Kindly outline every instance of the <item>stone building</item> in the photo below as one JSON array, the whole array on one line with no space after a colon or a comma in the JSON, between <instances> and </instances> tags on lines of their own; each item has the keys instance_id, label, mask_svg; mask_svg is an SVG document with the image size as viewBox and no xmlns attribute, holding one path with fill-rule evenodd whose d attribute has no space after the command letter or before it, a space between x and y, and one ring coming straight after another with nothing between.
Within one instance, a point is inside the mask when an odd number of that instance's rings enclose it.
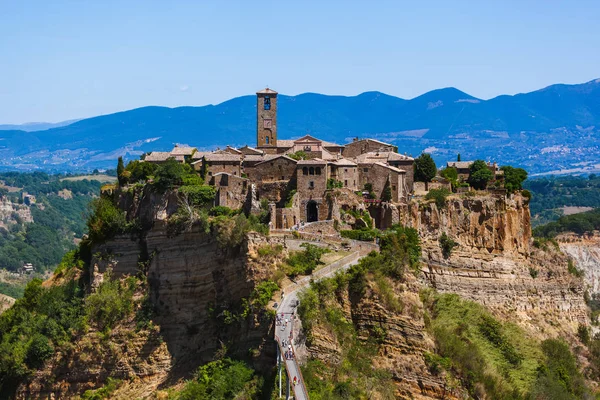
<instances>
[{"instance_id":1,"label":"stone building","mask_svg":"<svg viewBox=\"0 0 600 400\"><path fill-rule=\"evenodd\" d=\"M391 144L383 142L373 139L360 139L356 138L350 143L346 144L343 148L342 156L349 158L353 158L357 157L362 154L373 152L392 152L397 153L397 147Z\"/></svg>"},{"instance_id":2,"label":"stone building","mask_svg":"<svg viewBox=\"0 0 600 400\"><path fill-rule=\"evenodd\" d=\"M228 207L232 209L241 209L247 198L248 190L248 179L238 176L223 172L220 172L213 175L210 180L209 183L215 187L216 191L215 205Z\"/></svg>"},{"instance_id":3,"label":"stone building","mask_svg":"<svg viewBox=\"0 0 600 400\"><path fill-rule=\"evenodd\" d=\"M296 177L297 185L296 189L299 203L299 213L301 221L308 222L312 222L327 219L328 211L324 202L325 193L327 189L328 172L326 160L312 159L310 160L299 160L297 164Z\"/></svg>"},{"instance_id":4,"label":"stone building","mask_svg":"<svg viewBox=\"0 0 600 400\"><path fill-rule=\"evenodd\" d=\"M343 187L356 191L362 189L362 187L359 187L360 181L358 169L358 165L354 162L350 160L345 158L341 158L329 164L330 170L330 178L336 181L341 183Z\"/></svg>"},{"instance_id":5,"label":"stone building","mask_svg":"<svg viewBox=\"0 0 600 400\"><path fill-rule=\"evenodd\" d=\"M195 169L199 171L203 168L206 172L207 179L212 176L218 173L223 172L236 176L241 176L242 171L241 170L242 159L241 155L226 153L219 154L217 153L212 153L210 154L206 154L202 159L192 163Z\"/></svg>"},{"instance_id":6,"label":"stone building","mask_svg":"<svg viewBox=\"0 0 600 400\"><path fill-rule=\"evenodd\" d=\"M285 155L278 155L273 158L262 161L254 165L257 174L252 174L253 178L254 179L261 182L280 181L289 181L295 179L297 161Z\"/></svg>"},{"instance_id":7,"label":"stone building","mask_svg":"<svg viewBox=\"0 0 600 400\"><path fill-rule=\"evenodd\" d=\"M395 203L406 201L406 197L408 193L405 177L406 172L402 170L380 162L373 163L358 163L361 188L366 184L371 184L374 193L377 199L382 199L385 187L389 184L391 191L392 197L391 201Z\"/></svg>"},{"instance_id":8,"label":"stone building","mask_svg":"<svg viewBox=\"0 0 600 400\"><path fill-rule=\"evenodd\" d=\"M374 152L368 152L355 157L358 164L368 164L377 162L390 165L406 172L406 178L405 178L408 191L412 191L414 182L414 158L394 152L386 151L378 151Z\"/></svg>"}]
</instances>

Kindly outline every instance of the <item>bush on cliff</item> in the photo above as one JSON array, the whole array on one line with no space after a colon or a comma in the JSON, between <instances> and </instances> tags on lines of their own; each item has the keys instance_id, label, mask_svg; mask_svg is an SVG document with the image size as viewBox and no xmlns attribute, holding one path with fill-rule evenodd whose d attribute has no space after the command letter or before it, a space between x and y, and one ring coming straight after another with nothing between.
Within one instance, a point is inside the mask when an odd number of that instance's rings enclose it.
<instances>
[{"instance_id":1,"label":"bush on cliff","mask_svg":"<svg viewBox=\"0 0 600 400\"><path fill-rule=\"evenodd\" d=\"M10 398L10 394L23 379L30 375L54 354L55 349L69 343L74 334L81 330L84 325L84 311L82 305L83 292L79 288L76 282L71 281L61 286L43 287L41 279L35 279L27 285L23 298L18 300L14 305L0 316L0 398Z\"/></svg>"},{"instance_id":2,"label":"bush on cliff","mask_svg":"<svg viewBox=\"0 0 600 400\"><path fill-rule=\"evenodd\" d=\"M135 288L136 282L135 278L129 278L125 282L111 279L111 274L107 273L104 276L104 280L95 292L86 297L85 302L85 307L86 315L89 321L97 326L100 331L107 331L113 328L116 324L133 311L133 295Z\"/></svg>"},{"instance_id":3,"label":"bush on cliff","mask_svg":"<svg viewBox=\"0 0 600 400\"><path fill-rule=\"evenodd\" d=\"M194 378L186 383L185 387L178 393L171 394L168 399L177 400L188 400L205 399L209 400L234 399L251 399L258 398L262 384L262 379L247 365L243 362L234 360L228 358L224 358L204 365L199 368Z\"/></svg>"},{"instance_id":4,"label":"bush on cliff","mask_svg":"<svg viewBox=\"0 0 600 400\"><path fill-rule=\"evenodd\" d=\"M126 232L129 226L125 217L125 213L116 207L110 199L103 197L93 200L90 204L90 214L87 223L89 239L94 242L99 243L111 238L118 234Z\"/></svg>"},{"instance_id":5,"label":"bush on cliff","mask_svg":"<svg viewBox=\"0 0 600 400\"><path fill-rule=\"evenodd\" d=\"M174 158L169 158L166 162L160 165L156 168L154 185L161 191L165 191L186 184L196 185L201 183L202 181L200 177L189 164L177 162Z\"/></svg>"},{"instance_id":6,"label":"bush on cliff","mask_svg":"<svg viewBox=\"0 0 600 400\"><path fill-rule=\"evenodd\" d=\"M429 190L425 197L426 200L434 200L436 205L438 209L441 209L445 207L447 198L451 193L448 189L444 188L439 188L441 189L433 189Z\"/></svg>"},{"instance_id":7,"label":"bush on cliff","mask_svg":"<svg viewBox=\"0 0 600 400\"><path fill-rule=\"evenodd\" d=\"M309 243L304 243L300 246L305 250L292 253L286 261L288 265L287 272L288 275L294 277L298 275L309 275L318 267L316 266L323 264L320 260L323 254L330 252L327 248L320 247Z\"/></svg>"}]
</instances>

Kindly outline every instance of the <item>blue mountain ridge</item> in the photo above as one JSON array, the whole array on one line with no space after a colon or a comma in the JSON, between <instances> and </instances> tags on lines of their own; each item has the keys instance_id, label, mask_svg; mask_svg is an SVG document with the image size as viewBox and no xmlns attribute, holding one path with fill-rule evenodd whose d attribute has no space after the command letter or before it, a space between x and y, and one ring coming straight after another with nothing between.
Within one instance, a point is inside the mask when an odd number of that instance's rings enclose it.
<instances>
[{"instance_id":1,"label":"blue mountain ridge","mask_svg":"<svg viewBox=\"0 0 600 400\"><path fill-rule=\"evenodd\" d=\"M377 92L368 92L353 96L334 96L310 93L294 96L278 95L278 135L281 140L309 134L330 141L344 143L354 137L375 137L395 143L401 152L416 154L427 148L440 160L462 150L466 154L479 155L472 147L477 143L487 158L505 157L514 163L526 165L527 154L541 149L539 145L558 146L573 146L573 139L569 134L595 138L600 122L600 79L574 85L557 84L529 93L499 96L489 100L478 99L454 88L433 90L415 98L407 100ZM1 166L30 169L81 169L112 166L119 155L133 158L145 151L170 149L175 143L185 143L202 148L213 148L217 146L255 144L256 96L250 95L232 99L216 105L171 108L151 106L81 120L68 125L41 131L27 132L16 130L0 130L0 152L2 156ZM516 142L520 143L517 154L508 156L500 150ZM563 168L568 160L544 167L540 170ZM569 133L556 140L549 140L561 128ZM594 143L581 141L583 147ZM62 153L70 154L61 162ZM494 146L484 145L491 140ZM538 143L528 143L535 139Z\"/></svg>"}]
</instances>

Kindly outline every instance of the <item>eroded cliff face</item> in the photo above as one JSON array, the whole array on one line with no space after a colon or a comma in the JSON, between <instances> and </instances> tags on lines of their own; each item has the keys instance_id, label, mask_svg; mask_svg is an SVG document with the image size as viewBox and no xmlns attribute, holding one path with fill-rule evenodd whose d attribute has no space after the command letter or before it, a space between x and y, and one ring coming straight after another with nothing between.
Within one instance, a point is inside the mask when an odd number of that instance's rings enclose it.
<instances>
[{"instance_id":1,"label":"eroded cliff face","mask_svg":"<svg viewBox=\"0 0 600 400\"><path fill-rule=\"evenodd\" d=\"M572 258L577 268L583 272L584 280L591 296L600 294L600 232L595 232L594 234L581 236L573 234L567 234L561 235L557 238L561 251Z\"/></svg>"},{"instance_id":2,"label":"eroded cliff face","mask_svg":"<svg viewBox=\"0 0 600 400\"><path fill-rule=\"evenodd\" d=\"M128 214L128 219L137 218L145 229L139 234L118 236L92 248L90 288L98 287L109 271L112 277L143 276L147 281L147 288L139 296L147 295L153 308L152 330L137 330L134 315L127 321L123 321L107 336L92 329L74 341L72 348L56 356L27 383L18 389L18 398L75 398L86 390L104 386L108 377L129 381L125 388L131 392L112 394L124 398L134 392L136 397L145 398L160 388L169 387L183 378L189 378L198 366L214 359L215 353L226 348L229 356L250 360L256 369L271 370L275 352L272 339L272 323L267 314L257 311L225 323L224 311L239 312L242 300L250 295L257 283L268 278L287 253L285 249L279 255L261 258L256 255L261 246L281 244L279 239L250 232L238 246L224 246L218 242L216 232L207 232L198 225L177 235L169 234L167 218L177 210L178 200L175 194L160 196L153 193L136 192L121 196L119 202Z\"/></svg>"},{"instance_id":3,"label":"eroded cliff face","mask_svg":"<svg viewBox=\"0 0 600 400\"><path fill-rule=\"evenodd\" d=\"M508 198L501 196L488 195L472 197L449 196L445 208L438 209L433 202L418 203L414 202L408 206L405 223L418 229L422 239L423 257L423 282L442 292L453 292L487 306L499 316L517 321L540 337L551 337L557 335L573 335L579 324L589 325L589 321L584 296L584 285L581 279L568 272L568 258L552 247L542 251L530 245L531 241L530 213L527 199L519 195L513 195ZM439 239L444 232L458 244L448 257L444 256Z\"/></svg>"}]
</instances>

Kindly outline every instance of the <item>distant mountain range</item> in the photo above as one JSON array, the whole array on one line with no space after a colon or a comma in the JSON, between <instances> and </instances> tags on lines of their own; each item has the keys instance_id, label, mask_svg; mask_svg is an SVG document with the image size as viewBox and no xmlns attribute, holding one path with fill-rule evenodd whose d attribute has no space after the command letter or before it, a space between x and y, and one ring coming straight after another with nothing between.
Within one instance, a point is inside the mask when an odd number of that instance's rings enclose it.
<instances>
[{"instance_id":1,"label":"distant mountain range","mask_svg":"<svg viewBox=\"0 0 600 400\"><path fill-rule=\"evenodd\" d=\"M432 153L438 164L454 159L461 152L462 159L479 158L522 166L535 173L554 171L588 172L600 169L600 78L583 84L571 85L558 84L533 92L511 96L504 95L488 100L478 99L454 88L434 90L413 99L407 100L376 92L368 92L350 97L308 93L295 96L279 95L278 136L282 139L299 137L308 133L319 138L343 144L355 137L371 137L397 144L400 152L417 155L424 151ZM82 120L45 130L20 129L0 130L0 167L17 169L74 170L114 167L117 156L135 158L144 152L170 149L176 143L183 143L206 149L228 145L240 146L255 144L256 103L253 94L232 99L217 105L171 108L151 106Z\"/></svg>"},{"instance_id":2,"label":"distant mountain range","mask_svg":"<svg viewBox=\"0 0 600 400\"><path fill-rule=\"evenodd\" d=\"M32 122L21 124L8 124L0 125L0 130L21 130L27 132L31 132L45 130L69 125L80 120L81 119L75 119L71 120L63 121L55 123L43 122Z\"/></svg>"}]
</instances>

